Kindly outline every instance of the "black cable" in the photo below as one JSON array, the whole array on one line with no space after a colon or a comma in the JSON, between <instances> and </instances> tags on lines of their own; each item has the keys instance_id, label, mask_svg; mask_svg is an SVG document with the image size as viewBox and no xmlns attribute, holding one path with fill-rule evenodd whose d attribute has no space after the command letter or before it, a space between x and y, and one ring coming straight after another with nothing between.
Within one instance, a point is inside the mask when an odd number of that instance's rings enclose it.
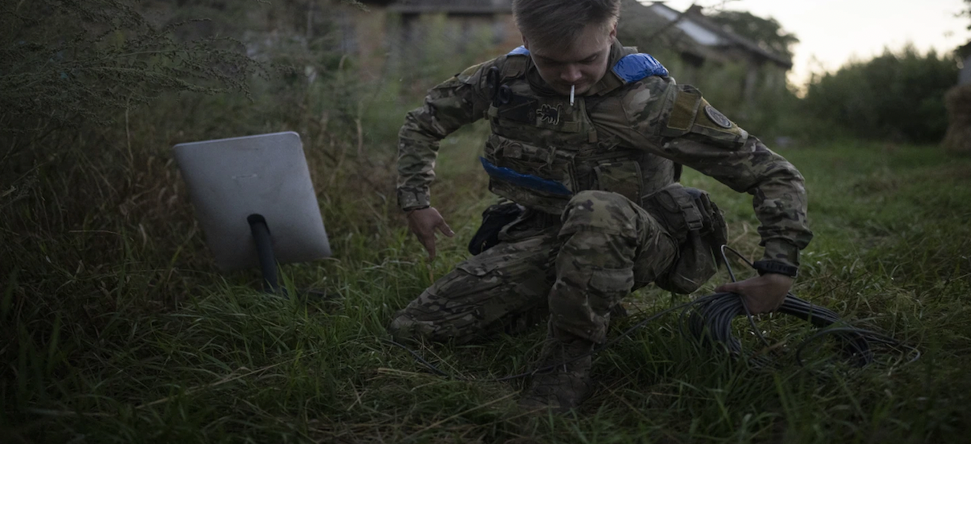
<instances>
[{"instance_id":1,"label":"black cable","mask_svg":"<svg viewBox=\"0 0 971 510\"><path fill-rule=\"evenodd\" d=\"M796 349L796 361L801 366L805 365L802 353L809 345L827 337L838 339L842 350L854 364L861 367L874 361L871 344L886 346L902 352L909 349L912 362L919 358L920 352L913 348L906 348L898 341L888 336L872 331L851 326L830 310L810 303L789 293L776 312L796 317L809 323L820 330L799 344ZM691 336L699 340L708 339L722 345L733 355L740 356L744 354L741 342L732 332L732 320L742 314L746 315L756 335L768 346L769 342L764 337L744 304L744 300L738 294L720 293L694 301L695 306L682 314L682 333L686 329ZM734 249L723 245L722 255L732 280L737 281L724 251L729 250L752 268L752 263ZM758 363L766 361L747 353L746 357Z\"/></svg>"},{"instance_id":2,"label":"black cable","mask_svg":"<svg viewBox=\"0 0 971 510\"><path fill-rule=\"evenodd\" d=\"M680 316L679 329L682 336L719 344L734 356L743 358L753 366L761 368L777 365L766 356L744 350L741 340L736 337L732 330L732 320L745 314L754 333L767 348L772 346L761 332L752 314L740 295L732 293L715 293L656 313L632 326L613 339L598 346L590 352L561 363L546 366L527 372L498 378L480 379L457 376L443 371L406 346L390 339L385 342L406 350L420 363L439 375L450 379L469 382L503 382L518 379L553 370L557 367L577 361L602 351L614 345L663 315L682 309ZM837 314L826 308L812 304L789 293L776 313L786 314L804 320L820 330L797 345L795 351L796 361L801 366L805 365L801 354L808 346L830 336L842 342L842 349L856 366L862 367L874 360L871 343L895 349L901 353L908 349L911 355L909 362L917 361L921 353L915 348L908 348L893 338L873 331L853 327L842 320ZM731 252L752 268L753 264L733 248L724 245L720 248L722 257L732 282L738 281L727 257L726 250Z\"/></svg>"}]
</instances>

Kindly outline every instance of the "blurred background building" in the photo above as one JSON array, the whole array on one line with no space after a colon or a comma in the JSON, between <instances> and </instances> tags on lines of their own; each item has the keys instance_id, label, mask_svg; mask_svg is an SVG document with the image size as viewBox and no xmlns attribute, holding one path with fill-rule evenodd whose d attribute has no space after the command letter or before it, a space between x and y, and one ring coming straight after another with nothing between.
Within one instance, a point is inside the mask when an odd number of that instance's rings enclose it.
<instances>
[{"instance_id":1,"label":"blurred background building","mask_svg":"<svg viewBox=\"0 0 971 510\"><path fill-rule=\"evenodd\" d=\"M511 0L416 0L376 1L364 0L367 11L348 5L341 7L337 16L340 50L357 58L365 75L379 76L384 65L398 69L426 65L431 54L436 61L457 62L460 56L472 54L482 60L521 45L521 36L512 19ZM765 41L754 40L739 33L723 20L706 16L697 5L682 13L660 2L643 4L634 0L624 0L619 37L622 42L659 57L680 81L694 83L702 81L707 68L734 65L744 68L737 79L735 100L750 102L758 92L767 88L784 90L786 73L792 66L791 55L770 47Z\"/></svg>"}]
</instances>

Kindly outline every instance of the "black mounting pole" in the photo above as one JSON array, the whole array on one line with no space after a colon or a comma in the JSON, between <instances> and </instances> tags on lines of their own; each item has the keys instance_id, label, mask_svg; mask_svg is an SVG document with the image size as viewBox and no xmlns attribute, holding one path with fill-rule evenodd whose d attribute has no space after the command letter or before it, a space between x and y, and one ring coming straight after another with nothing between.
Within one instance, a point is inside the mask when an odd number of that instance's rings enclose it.
<instances>
[{"instance_id":1,"label":"black mounting pole","mask_svg":"<svg viewBox=\"0 0 971 510\"><path fill-rule=\"evenodd\" d=\"M269 293L275 293L279 292L279 278L276 261L269 230L264 217L258 214L252 214L247 219L250 225L253 237L256 245L260 266L264 281L263 284L264 290Z\"/></svg>"}]
</instances>

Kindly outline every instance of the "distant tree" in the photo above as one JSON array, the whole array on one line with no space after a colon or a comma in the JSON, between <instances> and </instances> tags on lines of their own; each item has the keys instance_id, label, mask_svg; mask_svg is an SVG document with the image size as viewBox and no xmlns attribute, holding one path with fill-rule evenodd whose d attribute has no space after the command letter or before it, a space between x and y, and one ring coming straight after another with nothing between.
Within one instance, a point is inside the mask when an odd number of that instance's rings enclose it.
<instances>
[{"instance_id":1,"label":"distant tree","mask_svg":"<svg viewBox=\"0 0 971 510\"><path fill-rule=\"evenodd\" d=\"M762 18L745 11L722 11L708 15L711 19L727 30L755 42L763 49L785 57L791 60L793 55L793 48L799 41L798 37L791 33L784 30L780 23L773 18Z\"/></svg>"},{"instance_id":2,"label":"distant tree","mask_svg":"<svg viewBox=\"0 0 971 510\"><path fill-rule=\"evenodd\" d=\"M947 90L953 86L958 69L956 60L948 56L939 57L934 50L922 56L912 45L894 53L888 50L869 61L847 64L836 72L823 75L810 84L804 103L808 113L833 127L832 132L843 131L861 138L880 139L926 143L938 142L944 135L947 125L944 97Z\"/></svg>"}]
</instances>

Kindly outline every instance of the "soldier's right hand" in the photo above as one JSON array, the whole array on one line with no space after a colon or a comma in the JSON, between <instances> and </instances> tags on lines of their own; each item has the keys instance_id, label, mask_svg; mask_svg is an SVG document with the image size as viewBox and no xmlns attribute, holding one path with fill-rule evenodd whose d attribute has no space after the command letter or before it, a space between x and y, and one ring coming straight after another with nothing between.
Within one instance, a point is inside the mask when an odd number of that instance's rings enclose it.
<instances>
[{"instance_id":1,"label":"soldier's right hand","mask_svg":"<svg viewBox=\"0 0 971 510\"><path fill-rule=\"evenodd\" d=\"M407 213L407 218L410 231L414 233L425 248L429 254L429 260L434 260L436 253L436 246L435 231L437 230L448 237L453 237L454 233L437 210L433 207L426 207L428 208L412 210Z\"/></svg>"}]
</instances>

